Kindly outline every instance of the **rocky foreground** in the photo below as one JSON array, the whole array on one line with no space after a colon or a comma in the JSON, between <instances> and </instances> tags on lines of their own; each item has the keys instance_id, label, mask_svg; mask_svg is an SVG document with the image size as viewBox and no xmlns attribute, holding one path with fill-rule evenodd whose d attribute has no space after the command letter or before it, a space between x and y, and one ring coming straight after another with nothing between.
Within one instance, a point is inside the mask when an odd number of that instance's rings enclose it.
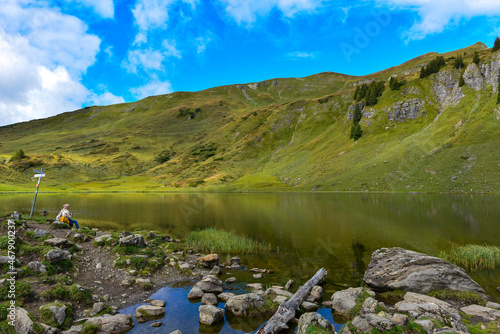
<instances>
[{"instance_id":1,"label":"rocky foreground","mask_svg":"<svg viewBox=\"0 0 500 334\"><path fill-rule=\"evenodd\" d=\"M0 296L0 333L126 333L134 327L134 322L150 322L151 327L163 326L159 320L165 315L165 301L147 299L151 291L187 277L200 277L187 296L193 302L200 302L199 321L204 326L216 326L230 313L231 317L246 319L267 319L294 295L292 279L284 286L275 286L265 289L262 284L247 284L252 293L234 295L227 287L236 280L233 276L223 282L219 277L224 269L241 268L240 259L236 257L229 263L219 263L218 254L199 255L172 237L151 231L121 232L105 232L84 227L79 231L69 230L67 225L49 220L43 223L15 216L0 218L0 260L1 266ZM315 285L301 303L295 317L287 326L297 328L297 333L336 333L333 325L316 311L321 307L331 307L338 323L346 323L340 333L500 333L500 305L489 301L484 291L464 270L441 259L399 248L376 250L364 276L364 286L337 291L329 298L324 298L324 284ZM12 269L6 252L9 244L8 226L16 225L15 244L16 262ZM134 314L116 314L117 309L145 301L149 304L137 307ZM15 303L9 294L15 281ZM256 277L261 277L265 270L254 269ZM218 307L220 302L225 303L224 307Z\"/></svg>"}]
</instances>

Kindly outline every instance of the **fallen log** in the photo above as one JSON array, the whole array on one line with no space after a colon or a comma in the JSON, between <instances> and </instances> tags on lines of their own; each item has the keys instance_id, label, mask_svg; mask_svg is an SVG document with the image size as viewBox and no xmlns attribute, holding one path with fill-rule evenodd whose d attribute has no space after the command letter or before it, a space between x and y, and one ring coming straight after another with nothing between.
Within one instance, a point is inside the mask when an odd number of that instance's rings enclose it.
<instances>
[{"instance_id":1,"label":"fallen log","mask_svg":"<svg viewBox=\"0 0 500 334\"><path fill-rule=\"evenodd\" d=\"M294 318L296 311L302 303L309 295L313 286L317 285L327 276L327 271L323 268L319 269L315 275L301 287L298 290L288 301L280 305L277 311L261 329L256 334L272 334L277 333L281 330L289 328L288 327L287 323Z\"/></svg>"}]
</instances>

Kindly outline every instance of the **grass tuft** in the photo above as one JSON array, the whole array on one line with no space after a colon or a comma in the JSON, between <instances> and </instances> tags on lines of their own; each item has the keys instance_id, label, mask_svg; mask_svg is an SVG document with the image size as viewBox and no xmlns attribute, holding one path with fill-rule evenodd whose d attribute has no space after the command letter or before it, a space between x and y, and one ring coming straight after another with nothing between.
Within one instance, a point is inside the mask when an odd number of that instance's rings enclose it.
<instances>
[{"instance_id":1,"label":"grass tuft","mask_svg":"<svg viewBox=\"0 0 500 334\"><path fill-rule=\"evenodd\" d=\"M443 259L471 271L486 270L493 270L500 267L500 247L487 245L470 245L455 247L447 251L441 251L439 256Z\"/></svg>"},{"instance_id":2,"label":"grass tuft","mask_svg":"<svg viewBox=\"0 0 500 334\"><path fill-rule=\"evenodd\" d=\"M216 228L208 228L203 230L191 232L187 239L187 244L191 247L203 252L232 253L236 253L240 254L245 253L257 253L263 251L270 251L272 246L268 243L262 243L247 237L238 235L233 232L229 232L221 230L217 230Z\"/></svg>"}]
</instances>

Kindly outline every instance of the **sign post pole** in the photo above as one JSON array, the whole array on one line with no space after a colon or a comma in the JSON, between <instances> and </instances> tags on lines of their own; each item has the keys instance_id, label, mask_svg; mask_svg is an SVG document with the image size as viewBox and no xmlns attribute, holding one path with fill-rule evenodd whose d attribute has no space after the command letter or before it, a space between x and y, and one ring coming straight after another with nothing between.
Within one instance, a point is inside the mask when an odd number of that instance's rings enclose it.
<instances>
[{"instance_id":1,"label":"sign post pole","mask_svg":"<svg viewBox=\"0 0 500 334\"><path fill-rule=\"evenodd\" d=\"M37 182L35 195L32 207L31 209L30 218L32 217L35 205L40 183L42 177L45 177L45 174L43 174L43 169L42 167L40 171L36 170L33 171L36 173L34 176L36 179L38 176L38 182Z\"/></svg>"}]
</instances>

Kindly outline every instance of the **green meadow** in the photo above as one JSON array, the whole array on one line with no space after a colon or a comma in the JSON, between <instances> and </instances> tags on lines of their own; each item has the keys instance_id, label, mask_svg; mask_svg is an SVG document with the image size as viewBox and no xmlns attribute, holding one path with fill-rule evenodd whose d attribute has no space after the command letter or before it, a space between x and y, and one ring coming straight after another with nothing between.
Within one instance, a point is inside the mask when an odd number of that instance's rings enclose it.
<instances>
[{"instance_id":1,"label":"green meadow","mask_svg":"<svg viewBox=\"0 0 500 334\"><path fill-rule=\"evenodd\" d=\"M497 193L500 189L500 110L497 106L497 94L490 83L478 92L466 84L459 88L464 95L457 104L442 102L437 98L435 88L439 74L449 73L457 82L464 69L454 69L454 56L462 55L466 66L470 64L475 51L479 52L481 63L489 63L498 56L480 42L467 48L444 54L446 63L440 72L420 79L420 68L435 58L437 53L426 54L402 64L377 73L359 77L327 72L303 78L273 79L258 83L224 86L197 92L176 92L168 95L154 96L132 103L86 108L44 119L0 127L0 192L34 191L36 183L31 179L33 169L43 167L46 174L40 189L53 192L164 191L333 191ZM363 108L372 116L361 118L362 137L355 141L349 138L352 121L346 117L357 85L372 80L384 80L385 89L376 105ZM405 102L415 98L425 102L418 118L395 121L388 118L389 109L397 102ZM388 85L391 75L408 82L398 90L391 90ZM21 149L28 157L15 161L10 159Z\"/></svg>"}]
</instances>

